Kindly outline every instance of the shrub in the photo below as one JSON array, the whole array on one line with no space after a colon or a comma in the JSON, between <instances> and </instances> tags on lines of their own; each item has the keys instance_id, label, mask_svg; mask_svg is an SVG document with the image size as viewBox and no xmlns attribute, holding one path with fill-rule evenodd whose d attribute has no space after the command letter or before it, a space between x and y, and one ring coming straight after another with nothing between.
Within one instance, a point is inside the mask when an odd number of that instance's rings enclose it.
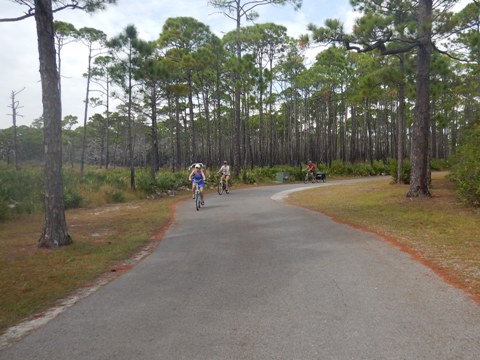
<instances>
[{"instance_id":1,"label":"shrub","mask_svg":"<svg viewBox=\"0 0 480 360\"><path fill-rule=\"evenodd\" d=\"M372 167L373 173L370 175L376 175L374 176L386 174L387 172L387 165L382 161L374 161L372 165Z\"/></svg>"},{"instance_id":2,"label":"shrub","mask_svg":"<svg viewBox=\"0 0 480 360\"><path fill-rule=\"evenodd\" d=\"M156 183L155 179L153 179L150 171L142 170L137 170L135 174L135 183L136 189L148 194L154 193L156 189Z\"/></svg>"},{"instance_id":3,"label":"shrub","mask_svg":"<svg viewBox=\"0 0 480 360\"><path fill-rule=\"evenodd\" d=\"M91 192L95 192L99 190L103 184L105 184L107 178L105 173L103 170L97 169L99 170L92 170L84 171L83 176L80 178L82 186L86 189Z\"/></svg>"},{"instance_id":4,"label":"shrub","mask_svg":"<svg viewBox=\"0 0 480 360\"><path fill-rule=\"evenodd\" d=\"M287 173L289 182L297 181L303 179L304 175L304 167L298 166L297 167L284 165L280 165L272 167L255 167L251 169L247 169L246 172L243 169L240 174L240 179L245 183L251 184L256 183L264 183L275 182L277 179L277 173Z\"/></svg>"},{"instance_id":5,"label":"shrub","mask_svg":"<svg viewBox=\"0 0 480 360\"><path fill-rule=\"evenodd\" d=\"M334 175L343 176L349 175L351 171L348 167L347 163L343 163L342 161L338 160L334 160L330 166L329 169L330 174Z\"/></svg>"},{"instance_id":6,"label":"shrub","mask_svg":"<svg viewBox=\"0 0 480 360\"><path fill-rule=\"evenodd\" d=\"M289 180L290 182L295 181L300 181L304 179L306 171L305 172L306 166L305 164L305 166L293 167L285 167L281 170L289 173Z\"/></svg>"},{"instance_id":7,"label":"shrub","mask_svg":"<svg viewBox=\"0 0 480 360\"><path fill-rule=\"evenodd\" d=\"M247 184L253 184L259 181L257 180L254 172L252 171L248 171L244 172L243 169L240 173L240 180Z\"/></svg>"},{"instance_id":8,"label":"shrub","mask_svg":"<svg viewBox=\"0 0 480 360\"><path fill-rule=\"evenodd\" d=\"M107 195L110 201L114 203L122 203L126 201L126 199L125 195L122 191L114 190L109 192L108 191Z\"/></svg>"},{"instance_id":9,"label":"shrub","mask_svg":"<svg viewBox=\"0 0 480 360\"><path fill-rule=\"evenodd\" d=\"M123 169L109 169L104 171L106 176L105 179L106 183L111 185L116 188L125 190L130 188L130 172Z\"/></svg>"},{"instance_id":10,"label":"shrub","mask_svg":"<svg viewBox=\"0 0 480 360\"><path fill-rule=\"evenodd\" d=\"M389 175L392 176L392 181L396 183L398 182L397 171L397 161L394 159L389 159L389 160L387 164L387 170ZM410 162L407 158L403 162L403 164L401 176L402 183L407 184L411 183L410 182Z\"/></svg>"},{"instance_id":11,"label":"shrub","mask_svg":"<svg viewBox=\"0 0 480 360\"><path fill-rule=\"evenodd\" d=\"M449 177L455 182L457 195L461 201L471 206L480 207L480 143L478 140L480 137L480 123L477 123L467 130L465 139L457 149L456 153L452 159L453 163Z\"/></svg>"},{"instance_id":12,"label":"shrub","mask_svg":"<svg viewBox=\"0 0 480 360\"><path fill-rule=\"evenodd\" d=\"M6 213L31 213L39 211L43 208L43 172L41 168L32 166L25 167L18 170L2 162L0 165L0 197L7 206Z\"/></svg>"},{"instance_id":13,"label":"shrub","mask_svg":"<svg viewBox=\"0 0 480 360\"><path fill-rule=\"evenodd\" d=\"M173 189L177 189L183 187L189 187L192 185L191 184L188 179L188 172L186 171L184 172L179 172L173 173L173 175L175 178L175 188ZM207 181L211 181L209 178L209 176L207 176Z\"/></svg>"},{"instance_id":14,"label":"shrub","mask_svg":"<svg viewBox=\"0 0 480 360\"><path fill-rule=\"evenodd\" d=\"M446 159L432 159L430 163L431 170L437 171L441 171L448 170L450 167L449 161Z\"/></svg>"},{"instance_id":15,"label":"shrub","mask_svg":"<svg viewBox=\"0 0 480 360\"><path fill-rule=\"evenodd\" d=\"M65 209L67 209L80 208L82 204L82 197L79 192L75 189L71 188L66 188L64 191L64 199Z\"/></svg>"},{"instance_id":16,"label":"shrub","mask_svg":"<svg viewBox=\"0 0 480 360\"><path fill-rule=\"evenodd\" d=\"M176 190L178 186L177 183L178 180L174 173L170 173L164 172L159 174L158 175L156 181L156 187L162 192L164 192L170 190Z\"/></svg>"},{"instance_id":17,"label":"shrub","mask_svg":"<svg viewBox=\"0 0 480 360\"><path fill-rule=\"evenodd\" d=\"M269 182L274 181L276 177L276 173L279 172L279 168L269 167L255 167L252 169L247 171L247 173L248 183L252 183L252 179L254 179L253 183L254 182Z\"/></svg>"},{"instance_id":18,"label":"shrub","mask_svg":"<svg viewBox=\"0 0 480 360\"><path fill-rule=\"evenodd\" d=\"M358 163L354 164L349 164L349 167L347 168L349 173L344 175L362 176L364 176L362 177L374 175L374 172L372 167L371 164L367 163Z\"/></svg>"},{"instance_id":19,"label":"shrub","mask_svg":"<svg viewBox=\"0 0 480 360\"><path fill-rule=\"evenodd\" d=\"M4 199L0 198L0 221L4 220L7 218L8 210L8 205Z\"/></svg>"},{"instance_id":20,"label":"shrub","mask_svg":"<svg viewBox=\"0 0 480 360\"><path fill-rule=\"evenodd\" d=\"M137 172L136 181L136 185L137 189L147 194L156 194L167 191L172 190L176 190L182 187L189 187L190 185L188 178L188 173L184 171L174 173L170 172L172 171L162 170L158 172L155 179L152 178L150 171L143 170Z\"/></svg>"}]
</instances>

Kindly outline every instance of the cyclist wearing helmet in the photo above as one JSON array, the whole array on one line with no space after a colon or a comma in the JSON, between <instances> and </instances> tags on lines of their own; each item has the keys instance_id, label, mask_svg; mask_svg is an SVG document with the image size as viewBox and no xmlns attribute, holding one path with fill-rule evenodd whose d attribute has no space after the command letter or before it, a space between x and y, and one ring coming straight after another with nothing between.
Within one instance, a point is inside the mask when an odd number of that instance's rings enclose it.
<instances>
[{"instance_id":1,"label":"cyclist wearing helmet","mask_svg":"<svg viewBox=\"0 0 480 360\"><path fill-rule=\"evenodd\" d=\"M217 173L222 175L221 177L222 181L225 181L226 187L226 193L229 193L229 185L230 171L230 167L227 162L226 159L223 164Z\"/></svg>"},{"instance_id":2,"label":"cyclist wearing helmet","mask_svg":"<svg viewBox=\"0 0 480 360\"><path fill-rule=\"evenodd\" d=\"M195 198L195 184L198 183L200 191L201 203L201 205L204 205L204 196L203 192L205 184L206 177L204 172L202 169L202 164L195 164L194 167L189 176L189 181L192 182L192 188L193 198Z\"/></svg>"}]
</instances>

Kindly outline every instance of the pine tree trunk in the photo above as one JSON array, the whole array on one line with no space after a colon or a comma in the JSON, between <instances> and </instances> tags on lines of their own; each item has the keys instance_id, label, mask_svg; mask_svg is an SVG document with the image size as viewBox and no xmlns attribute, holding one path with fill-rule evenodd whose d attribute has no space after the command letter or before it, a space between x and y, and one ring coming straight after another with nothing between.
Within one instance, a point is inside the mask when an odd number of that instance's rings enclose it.
<instances>
[{"instance_id":1,"label":"pine tree trunk","mask_svg":"<svg viewBox=\"0 0 480 360\"><path fill-rule=\"evenodd\" d=\"M242 53L241 53L240 30L240 18L241 20L240 8L237 8L236 43L236 52L237 64L235 72L235 85L234 83L235 91L235 98L234 102L235 108L233 130L233 154L234 162L233 166L235 178L239 176L240 170L240 140L241 118L241 89L240 68Z\"/></svg>"},{"instance_id":2,"label":"pine tree trunk","mask_svg":"<svg viewBox=\"0 0 480 360\"><path fill-rule=\"evenodd\" d=\"M151 171L152 179L155 180L157 173L159 169L159 155L158 136L157 113L157 108L156 103L157 95L155 85L153 87L153 92L151 96L151 116L152 125L151 123L152 146L152 158Z\"/></svg>"},{"instance_id":3,"label":"pine tree trunk","mask_svg":"<svg viewBox=\"0 0 480 360\"><path fill-rule=\"evenodd\" d=\"M67 228L65 215L62 173L61 106L59 83L59 78L56 66L52 4L52 0L35 0L35 18L37 29L43 109L44 127L45 171L45 217L44 228L39 241L38 247L55 248L70 244L72 240Z\"/></svg>"},{"instance_id":4,"label":"pine tree trunk","mask_svg":"<svg viewBox=\"0 0 480 360\"><path fill-rule=\"evenodd\" d=\"M352 164L356 163L358 157L357 150L357 115L356 108L352 106L351 111L351 121L352 123L350 144L350 161Z\"/></svg>"},{"instance_id":5,"label":"pine tree trunk","mask_svg":"<svg viewBox=\"0 0 480 360\"><path fill-rule=\"evenodd\" d=\"M419 4L419 22L418 26L421 43L418 50L417 70L416 79L416 96L415 117L412 129L411 173L410 178L410 187L406 197L431 196L428 186L429 181L428 162L429 148L430 114L430 104L429 85L431 54L432 50L431 37L432 0L422 0Z\"/></svg>"},{"instance_id":6,"label":"pine tree trunk","mask_svg":"<svg viewBox=\"0 0 480 360\"><path fill-rule=\"evenodd\" d=\"M81 172L83 175L84 169L85 159L85 155L87 143L87 128L88 112L89 100L90 90L91 72L92 50L91 45L89 48L88 61L87 80L86 95L85 93L84 107L84 111L83 134L82 142L81 161Z\"/></svg>"},{"instance_id":7,"label":"pine tree trunk","mask_svg":"<svg viewBox=\"0 0 480 360\"><path fill-rule=\"evenodd\" d=\"M404 56L400 54L400 69L402 76L398 86L398 101L399 103L397 121L397 183L400 184L404 183L402 175L403 171L403 166L405 154L404 155L405 129L405 112L406 106L405 102L406 94L406 87L404 74L405 74Z\"/></svg>"}]
</instances>

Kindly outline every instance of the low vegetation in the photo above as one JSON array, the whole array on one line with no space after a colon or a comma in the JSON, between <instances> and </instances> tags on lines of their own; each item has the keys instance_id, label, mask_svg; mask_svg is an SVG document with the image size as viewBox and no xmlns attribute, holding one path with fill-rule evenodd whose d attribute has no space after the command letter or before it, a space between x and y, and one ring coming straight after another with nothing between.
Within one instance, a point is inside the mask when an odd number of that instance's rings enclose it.
<instances>
[{"instance_id":1,"label":"low vegetation","mask_svg":"<svg viewBox=\"0 0 480 360\"><path fill-rule=\"evenodd\" d=\"M174 193L189 187L187 169L175 172L164 169L157 173L156 178L152 178L150 170L142 168L136 170L135 174L136 191L130 191L130 170L125 168L103 169L88 167L82 174L78 169L66 167L63 175L64 187L64 200L66 209L89 208L115 203L120 203L148 198L157 198ZM0 161L0 222L27 214L37 214L43 212L43 167L36 165L22 166L18 171L12 166ZM304 166L276 166L272 167L255 167L242 170L239 180L247 184L276 182L278 173L287 173L289 182L300 181L304 176ZM389 165L381 162L353 164L334 161L331 167L319 163L319 170L324 171L331 175L344 176L363 176L378 175L386 172ZM215 169L207 169L209 184L215 184L218 180Z\"/></svg>"},{"instance_id":2,"label":"low vegetation","mask_svg":"<svg viewBox=\"0 0 480 360\"><path fill-rule=\"evenodd\" d=\"M460 200L466 204L471 206L480 207L480 123L474 123L468 130L466 135L461 144L457 149L453 159L454 164L449 178L455 182L456 186L456 192Z\"/></svg>"},{"instance_id":3,"label":"low vegetation","mask_svg":"<svg viewBox=\"0 0 480 360\"><path fill-rule=\"evenodd\" d=\"M77 168L66 167L63 174L64 188L64 200L66 209L88 208L149 198L156 198L175 193L189 187L187 169L176 172L163 169L158 172L155 179L152 178L150 170L143 168L136 169L135 175L136 191L130 191L130 170L123 168L105 169L94 167L87 167L82 174ZM25 165L17 170L12 166L0 161L0 221L12 220L21 215L42 213L44 204L43 193L43 168L38 165ZM396 177L396 163L393 159L385 163L381 161L375 161L371 163L358 163L354 164L347 162L333 161L331 165L318 164L318 170L337 177L370 176L389 174ZM294 166L279 165L272 167L250 167L241 171L239 181L246 184L272 183L278 181L278 174L286 174L289 182L301 181L305 174L305 165ZM217 183L218 179L215 169L207 169L208 182L213 185ZM431 167L436 170L442 170L448 168L448 163L434 160ZM410 171L406 160L402 177L407 184Z\"/></svg>"},{"instance_id":4,"label":"low vegetation","mask_svg":"<svg viewBox=\"0 0 480 360\"><path fill-rule=\"evenodd\" d=\"M188 185L188 175L186 170L175 173L163 170L157 174L157 178L153 181L149 170L141 169L136 169L136 191L130 191L130 175L129 170L124 168L102 169L92 167L87 169L82 174L77 168L66 168L63 175L64 187L64 200L66 209L89 208L111 204L162 196L182 188ZM11 220L19 216L27 214L37 214L43 212L43 168L37 165L23 166L18 170L4 162L0 162L0 221Z\"/></svg>"}]
</instances>

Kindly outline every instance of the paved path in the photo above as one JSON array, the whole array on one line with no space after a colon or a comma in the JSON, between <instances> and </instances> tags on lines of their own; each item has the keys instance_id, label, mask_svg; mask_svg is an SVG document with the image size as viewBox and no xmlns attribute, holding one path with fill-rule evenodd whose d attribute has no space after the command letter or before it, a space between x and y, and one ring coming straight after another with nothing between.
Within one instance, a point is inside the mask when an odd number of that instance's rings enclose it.
<instances>
[{"instance_id":1,"label":"paved path","mask_svg":"<svg viewBox=\"0 0 480 360\"><path fill-rule=\"evenodd\" d=\"M461 291L449 286L427 268L377 237L334 222L324 215L276 201L292 188L313 186L296 184L233 191L230 195L209 194L206 207L196 212L192 201L184 202L178 209L176 219L155 251L130 271L82 300L14 345L0 351L0 360L63 360L226 359L480 359L480 306ZM333 185L329 182L317 186Z\"/></svg>"}]
</instances>

